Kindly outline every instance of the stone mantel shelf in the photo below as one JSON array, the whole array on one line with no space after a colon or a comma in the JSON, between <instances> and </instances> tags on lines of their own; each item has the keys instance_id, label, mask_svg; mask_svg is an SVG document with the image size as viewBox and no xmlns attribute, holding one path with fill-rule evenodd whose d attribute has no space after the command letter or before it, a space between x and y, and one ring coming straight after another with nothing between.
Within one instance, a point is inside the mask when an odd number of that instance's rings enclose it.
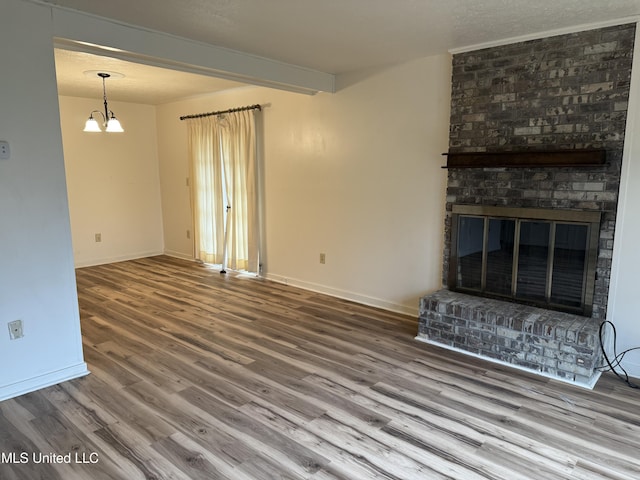
<instances>
[{"instance_id":1,"label":"stone mantel shelf","mask_svg":"<svg viewBox=\"0 0 640 480\"><path fill-rule=\"evenodd\" d=\"M606 149L582 149L574 150L568 149L566 150L544 151L513 151L491 152L453 152L443 153L447 158L447 165L441 168L500 168L504 167L519 168L552 167L588 167L606 164Z\"/></svg>"}]
</instances>

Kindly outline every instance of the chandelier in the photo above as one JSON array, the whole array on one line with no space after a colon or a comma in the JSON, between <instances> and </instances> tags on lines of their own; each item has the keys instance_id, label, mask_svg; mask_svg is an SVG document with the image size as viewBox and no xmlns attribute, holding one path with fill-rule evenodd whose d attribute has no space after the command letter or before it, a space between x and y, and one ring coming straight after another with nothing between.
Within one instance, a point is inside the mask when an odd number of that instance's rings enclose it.
<instances>
[{"instance_id":1,"label":"chandelier","mask_svg":"<svg viewBox=\"0 0 640 480\"><path fill-rule=\"evenodd\" d=\"M102 78L103 88L104 112L97 110L93 110L85 123L84 132L101 132L102 129L98 121L94 118L94 114L98 115L102 117L102 127L105 128L106 132L124 132L124 131L120 123L116 118L113 111L109 110L107 100L105 80L112 76L108 73L98 72L97 76Z\"/></svg>"}]
</instances>

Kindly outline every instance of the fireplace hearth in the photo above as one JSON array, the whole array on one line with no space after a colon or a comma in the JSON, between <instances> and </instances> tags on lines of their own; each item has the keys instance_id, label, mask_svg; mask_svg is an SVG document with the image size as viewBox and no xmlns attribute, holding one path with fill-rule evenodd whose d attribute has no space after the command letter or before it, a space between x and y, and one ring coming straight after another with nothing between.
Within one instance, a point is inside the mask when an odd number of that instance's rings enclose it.
<instances>
[{"instance_id":1,"label":"fireplace hearth","mask_svg":"<svg viewBox=\"0 0 640 480\"><path fill-rule=\"evenodd\" d=\"M437 346L472 355L586 388L593 388L601 374L597 368L601 363L602 355L599 344L599 332L598 323L587 317L494 299L482 298L444 289L422 297L420 304L419 329L416 339Z\"/></svg>"}]
</instances>

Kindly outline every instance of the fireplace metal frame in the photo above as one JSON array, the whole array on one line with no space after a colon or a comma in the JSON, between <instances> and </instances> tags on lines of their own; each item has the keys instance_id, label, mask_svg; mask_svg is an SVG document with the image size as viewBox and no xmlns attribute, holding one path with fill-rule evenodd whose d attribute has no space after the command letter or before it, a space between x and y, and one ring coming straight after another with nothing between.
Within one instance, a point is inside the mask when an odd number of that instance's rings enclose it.
<instances>
[{"instance_id":1,"label":"fireplace metal frame","mask_svg":"<svg viewBox=\"0 0 640 480\"><path fill-rule=\"evenodd\" d=\"M467 205L457 204L452 206L452 212L450 256L448 279L448 286L450 290L495 298L508 299L515 302L535 305L556 310L574 312L590 317L592 313L601 216L601 212L569 210L501 207L478 205ZM586 225L588 229L585 268L583 275L582 298L582 305L578 308L556 304L550 301L552 284L551 279L553 264L552 260L547 262L546 296L547 302L538 302L521 299L516 296L518 262L514 260L512 267L512 290L510 296L484 292L486 275L488 223L485 219L485 226L483 243L482 272L482 285L480 290L458 287L457 282L458 258L457 246L458 232L458 220L461 215L488 219L492 218L511 219L516 220L516 227L515 238L519 238L519 225L521 220L535 220L551 222L553 233L556 223L565 223ZM555 249L555 235L551 234L549 246L550 256ZM519 242L516 242L513 257L517 260Z\"/></svg>"}]
</instances>

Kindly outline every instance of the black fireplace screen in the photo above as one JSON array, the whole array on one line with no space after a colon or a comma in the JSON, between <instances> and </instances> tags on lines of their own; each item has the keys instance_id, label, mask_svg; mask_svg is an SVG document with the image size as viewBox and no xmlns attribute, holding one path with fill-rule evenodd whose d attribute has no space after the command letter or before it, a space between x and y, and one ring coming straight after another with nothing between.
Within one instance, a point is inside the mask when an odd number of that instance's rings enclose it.
<instances>
[{"instance_id":1,"label":"black fireplace screen","mask_svg":"<svg viewBox=\"0 0 640 480\"><path fill-rule=\"evenodd\" d=\"M455 290L481 295L509 299L518 302L537 305L548 308L591 315L600 220L600 212L588 212L538 209L524 209L455 205L453 209L452 238L449 280L449 287Z\"/></svg>"}]
</instances>

